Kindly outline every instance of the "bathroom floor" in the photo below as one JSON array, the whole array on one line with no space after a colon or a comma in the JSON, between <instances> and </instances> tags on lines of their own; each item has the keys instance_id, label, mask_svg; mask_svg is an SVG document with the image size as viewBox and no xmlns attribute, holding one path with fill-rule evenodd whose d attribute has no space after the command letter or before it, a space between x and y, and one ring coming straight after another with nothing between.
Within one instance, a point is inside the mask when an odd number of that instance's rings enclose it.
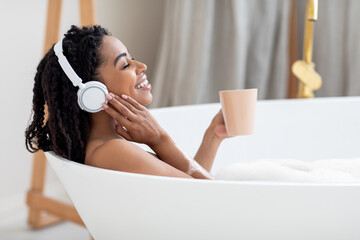
<instances>
[{"instance_id":1,"label":"bathroom floor","mask_svg":"<svg viewBox=\"0 0 360 240\"><path fill-rule=\"evenodd\" d=\"M27 218L27 208L25 205L20 208L9 211L4 214L0 215L0 239L3 240L65 240L90 240L90 236L88 232L85 228L69 222L65 222L39 230L33 230L26 224Z\"/></svg>"}]
</instances>

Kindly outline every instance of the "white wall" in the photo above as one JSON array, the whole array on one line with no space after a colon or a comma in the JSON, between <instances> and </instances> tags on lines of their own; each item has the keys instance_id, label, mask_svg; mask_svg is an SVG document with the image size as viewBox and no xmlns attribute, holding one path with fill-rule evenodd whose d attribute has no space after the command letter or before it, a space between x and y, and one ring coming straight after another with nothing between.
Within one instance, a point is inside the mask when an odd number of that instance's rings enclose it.
<instances>
[{"instance_id":1,"label":"white wall","mask_svg":"<svg viewBox=\"0 0 360 240\"><path fill-rule=\"evenodd\" d=\"M25 148L24 132L30 118L32 103L32 93L33 81L37 66L42 56L44 39L47 4L47 0L0 0L0 21L1 25L0 46L0 88L3 92L0 96L0 107L1 111L0 130L0 210L6 208L5 203L9 204L9 198L19 202L24 200L24 196L29 187L32 167L32 154L28 153ZM148 74L150 82L156 58L162 22L165 0L96 0L96 11L98 23L109 29L113 36L118 37L128 48L136 59L140 60L148 65ZM72 0L63 0L61 31L62 35L72 24L79 25L78 1ZM48 172L48 179L55 179L52 172Z\"/></svg>"}]
</instances>

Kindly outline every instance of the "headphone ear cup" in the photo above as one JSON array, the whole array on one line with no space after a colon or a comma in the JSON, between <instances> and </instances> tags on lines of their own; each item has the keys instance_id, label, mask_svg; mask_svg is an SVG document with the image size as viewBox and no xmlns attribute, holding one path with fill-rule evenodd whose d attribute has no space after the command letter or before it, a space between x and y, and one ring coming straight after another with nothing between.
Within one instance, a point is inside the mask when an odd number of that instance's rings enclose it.
<instances>
[{"instance_id":1,"label":"headphone ear cup","mask_svg":"<svg viewBox=\"0 0 360 240\"><path fill-rule=\"evenodd\" d=\"M102 110L102 103L107 103L106 96L107 93L108 95L108 91L105 85L100 82L96 81L92 81L85 83L85 87L83 89L79 89L77 93L78 97L78 103L81 109L88 112L93 113L98 112Z\"/></svg>"}]
</instances>

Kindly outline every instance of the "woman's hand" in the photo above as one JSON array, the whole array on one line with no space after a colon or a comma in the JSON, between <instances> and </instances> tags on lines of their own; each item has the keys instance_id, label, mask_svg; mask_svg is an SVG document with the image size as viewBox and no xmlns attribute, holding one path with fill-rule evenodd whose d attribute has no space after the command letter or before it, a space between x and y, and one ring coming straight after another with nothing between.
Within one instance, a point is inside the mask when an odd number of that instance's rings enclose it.
<instances>
[{"instance_id":1,"label":"woman's hand","mask_svg":"<svg viewBox=\"0 0 360 240\"><path fill-rule=\"evenodd\" d=\"M111 93L106 96L108 101L111 106L104 103L103 107L106 113L107 113L115 120L116 126L116 132L127 140L146 144L152 148L157 146L160 142L163 137L167 135L164 129L162 129L154 118L147 109L132 98L128 96L124 95L120 97Z\"/></svg>"},{"instance_id":2,"label":"woman's hand","mask_svg":"<svg viewBox=\"0 0 360 240\"><path fill-rule=\"evenodd\" d=\"M222 109L220 109L220 110L214 117L209 127L209 130L212 130L216 136L220 139L228 138L229 137L226 130Z\"/></svg>"}]
</instances>

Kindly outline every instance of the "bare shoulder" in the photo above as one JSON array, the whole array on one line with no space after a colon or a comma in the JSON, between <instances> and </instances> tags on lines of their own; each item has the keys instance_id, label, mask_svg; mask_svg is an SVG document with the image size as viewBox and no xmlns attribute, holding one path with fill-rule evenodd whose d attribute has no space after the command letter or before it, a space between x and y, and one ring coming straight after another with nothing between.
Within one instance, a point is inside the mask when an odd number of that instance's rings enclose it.
<instances>
[{"instance_id":1,"label":"bare shoulder","mask_svg":"<svg viewBox=\"0 0 360 240\"><path fill-rule=\"evenodd\" d=\"M148 158L150 154L149 154L136 145L126 140L122 139L114 139L107 141L103 144L95 149L92 154L92 165L109 169L120 170L121 167L125 168L131 166L126 166L133 163L133 159L144 158Z\"/></svg>"},{"instance_id":2,"label":"bare shoulder","mask_svg":"<svg viewBox=\"0 0 360 240\"><path fill-rule=\"evenodd\" d=\"M97 148L92 152L91 161L88 162L88 164L96 167L127 172L144 174L164 176L182 177L187 178L193 178L185 173L160 160L153 155L147 152L138 146L126 140L122 139L114 139L106 142Z\"/></svg>"}]
</instances>

